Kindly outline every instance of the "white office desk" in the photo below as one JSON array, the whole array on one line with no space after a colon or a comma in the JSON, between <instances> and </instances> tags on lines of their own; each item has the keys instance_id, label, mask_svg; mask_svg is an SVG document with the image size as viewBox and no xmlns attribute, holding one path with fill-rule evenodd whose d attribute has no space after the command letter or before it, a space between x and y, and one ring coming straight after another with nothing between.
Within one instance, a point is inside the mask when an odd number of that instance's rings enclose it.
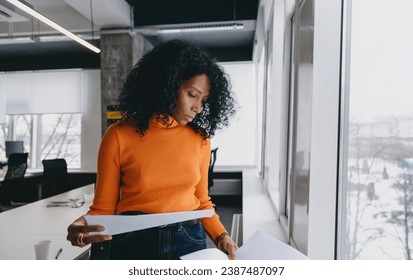
<instances>
[{"instance_id":1,"label":"white office desk","mask_svg":"<svg viewBox=\"0 0 413 280\"><path fill-rule=\"evenodd\" d=\"M35 259L34 244L38 241L47 239L52 241L51 248L51 258L55 257L61 247L63 250L58 259L75 259L81 256L88 251L89 246L81 248L72 246L70 242L66 240L67 228L75 219L86 213L89 207L90 203L85 203L81 208L61 207L46 207L50 201L62 201L67 199L80 197L84 194L88 194L93 193L93 184L80 188L23 206L7 211L0 213L0 259L7 260L26 260Z\"/></svg>"}]
</instances>

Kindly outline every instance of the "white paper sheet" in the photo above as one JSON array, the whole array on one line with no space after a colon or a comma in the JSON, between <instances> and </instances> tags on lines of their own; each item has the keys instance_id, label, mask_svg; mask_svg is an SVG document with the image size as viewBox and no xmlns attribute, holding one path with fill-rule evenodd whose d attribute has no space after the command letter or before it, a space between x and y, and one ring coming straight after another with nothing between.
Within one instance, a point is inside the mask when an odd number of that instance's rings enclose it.
<instances>
[{"instance_id":1,"label":"white paper sheet","mask_svg":"<svg viewBox=\"0 0 413 280\"><path fill-rule=\"evenodd\" d=\"M97 234L106 234L113 235L133 231L175 223L195 219L206 217L211 217L214 213L214 209L210 209L206 210L202 210L156 214L134 215L84 215L88 225L101 225L105 226L105 231L94 233Z\"/></svg>"},{"instance_id":2,"label":"white paper sheet","mask_svg":"<svg viewBox=\"0 0 413 280\"><path fill-rule=\"evenodd\" d=\"M237 258L241 259L258 260L300 260L307 259L309 258L291 246L261 231L258 231L253 234L248 241L243 244L237 251Z\"/></svg>"},{"instance_id":3,"label":"white paper sheet","mask_svg":"<svg viewBox=\"0 0 413 280\"><path fill-rule=\"evenodd\" d=\"M185 260L227 260L229 259L227 255L218 249L216 248L208 248L206 249L201 250L185 255L181 256L180 259Z\"/></svg>"},{"instance_id":4,"label":"white paper sheet","mask_svg":"<svg viewBox=\"0 0 413 280\"><path fill-rule=\"evenodd\" d=\"M305 260L309 258L289 245L261 231L257 231L236 251L236 259L241 260ZM226 255L217 249L213 248L214 249L207 249L194 252L180 257L183 260L218 260L229 259Z\"/></svg>"}]
</instances>

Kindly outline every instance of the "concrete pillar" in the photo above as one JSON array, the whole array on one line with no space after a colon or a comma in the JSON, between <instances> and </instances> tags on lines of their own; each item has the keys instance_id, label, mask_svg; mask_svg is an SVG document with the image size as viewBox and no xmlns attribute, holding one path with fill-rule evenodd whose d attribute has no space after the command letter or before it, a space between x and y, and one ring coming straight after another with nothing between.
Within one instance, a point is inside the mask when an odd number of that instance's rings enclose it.
<instances>
[{"instance_id":1,"label":"concrete pillar","mask_svg":"<svg viewBox=\"0 0 413 280\"><path fill-rule=\"evenodd\" d=\"M109 34L101 35L100 41L101 55L101 95L102 129L102 136L107 128L107 105L117 105L117 99L119 95L127 76L136 62L142 57L144 50L144 40L142 36L138 35L132 35L128 33L124 33L120 34Z\"/></svg>"}]
</instances>

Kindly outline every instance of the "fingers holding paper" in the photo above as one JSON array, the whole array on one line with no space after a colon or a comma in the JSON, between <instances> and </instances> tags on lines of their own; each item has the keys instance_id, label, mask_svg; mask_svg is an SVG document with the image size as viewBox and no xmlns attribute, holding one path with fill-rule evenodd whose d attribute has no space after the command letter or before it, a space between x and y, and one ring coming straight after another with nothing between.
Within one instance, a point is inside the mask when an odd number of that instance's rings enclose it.
<instances>
[{"instance_id":1,"label":"fingers holding paper","mask_svg":"<svg viewBox=\"0 0 413 280\"><path fill-rule=\"evenodd\" d=\"M85 218L82 216L73 222L68 228L67 240L70 241L73 246L83 247L91 243L100 242L113 239L111 235L103 234L92 234L92 232L96 233L102 232L106 229L100 225L88 225Z\"/></svg>"},{"instance_id":2,"label":"fingers holding paper","mask_svg":"<svg viewBox=\"0 0 413 280\"><path fill-rule=\"evenodd\" d=\"M219 249L227 254L229 259L232 260L236 259L236 255L235 252L238 248L237 244L227 235L219 242L218 246L218 250Z\"/></svg>"}]
</instances>

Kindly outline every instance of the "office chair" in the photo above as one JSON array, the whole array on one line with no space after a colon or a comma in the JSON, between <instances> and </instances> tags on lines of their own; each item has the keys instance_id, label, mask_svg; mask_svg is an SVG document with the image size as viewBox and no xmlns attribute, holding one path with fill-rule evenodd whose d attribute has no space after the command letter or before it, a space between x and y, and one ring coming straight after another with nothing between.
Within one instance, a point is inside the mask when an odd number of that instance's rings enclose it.
<instances>
[{"instance_id":1,"label":"office chair","mask_svg":"<svg viewBox=\"0 0 413 280\"><path fill-rule=\"evenodd\" d=\"M47 198L70 190L69 178L67 170L67 163L65 159L60 158L56 159L45 159L42 161L43 167L43 177L41 191L41 198Z\"/></svg>"},{"instance_id":2,"label":"office chair","mask_svg":"<svg viewBox=\"0 0 413 280\"><path fill-rule=\"evenodd\" d=\"M27 167L27 163L28 153L13 153L9 155L9 156L7 164L8 167L5 179L10 179L23 178L25 174Z\"/></svg>"},{"instance_id":3,"label":"office chair","mask_svg":"<svg viewBox=\"0 0 413 280\"><path fill-rule=\"evenodd\" d=\"M25 173L27 168L27 163L28 153L13 153L9 155L7 167L8 167L4 180L1 185L0 192L0 203L4 206L8 208L24 204L28 202L32 202L31 195L31 190L25 187L24 180Z\"/></svg>"}]
</instances>

